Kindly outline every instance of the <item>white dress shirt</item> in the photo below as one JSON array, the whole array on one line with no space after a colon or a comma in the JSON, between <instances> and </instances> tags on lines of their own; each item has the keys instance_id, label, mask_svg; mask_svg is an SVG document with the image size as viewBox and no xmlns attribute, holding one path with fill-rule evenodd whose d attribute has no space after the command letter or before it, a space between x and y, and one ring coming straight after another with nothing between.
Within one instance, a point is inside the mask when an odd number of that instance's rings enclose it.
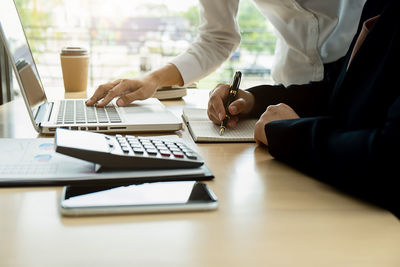
<instances>
[{"instance_id":1,"label":"white dress shirt","mask_svg":"<svg viewBox=\"0 0 400 267\"><path fill-rule=\"evenodd\" d=\"M263 15L269 20L276 30L277 40L272 71L272 78L277 83L281 83L286 86L292 84L302 84L323 79L324 71L323 64L332 62L345 55L355 34L365 0L253 0ZM223 62L229 58L239 45L241 38L237 18L239 0L199 0L201 20L196 41L183 53L170 61L177 67L181 74L185 84L199 80L217 69Z\"/></svg>"}]
</instances>

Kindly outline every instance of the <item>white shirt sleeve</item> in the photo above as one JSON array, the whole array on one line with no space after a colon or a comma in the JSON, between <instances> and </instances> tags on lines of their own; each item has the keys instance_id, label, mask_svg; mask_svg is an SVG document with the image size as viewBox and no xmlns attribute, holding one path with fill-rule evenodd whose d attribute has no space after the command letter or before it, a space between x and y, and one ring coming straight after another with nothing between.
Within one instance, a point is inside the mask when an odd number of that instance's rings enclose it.
<instances>
[{"instance_id":1,"label":"white shirt sleeve","mask_svg":"<svg viewBox=\"0 0 400 267\"><path fill-rule=\"evenodd\" d=\"M189 84L202 78L209 74L219 67L223 62L229 58L239 45L241 39L237 19L239 0L200 0L200 13L201 23L196 41L183 53L174 58L169 62L176 66L180 72L185 85Z\"/></svg>"}]
</instances>

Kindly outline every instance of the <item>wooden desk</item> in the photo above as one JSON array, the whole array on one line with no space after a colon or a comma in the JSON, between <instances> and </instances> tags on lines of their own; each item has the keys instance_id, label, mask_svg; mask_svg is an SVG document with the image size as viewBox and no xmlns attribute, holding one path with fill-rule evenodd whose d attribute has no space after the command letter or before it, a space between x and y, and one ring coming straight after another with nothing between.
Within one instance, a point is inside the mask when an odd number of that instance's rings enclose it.
<instances>
[{"instance_id":1,"label":"wooden desk","mask_svg":"<svg viewBox=\"0 0 400 267\"><path fill-rule=\"evenodd\" d=\"M218 210L210 212L70 218L60 216L58 209L61 187L0 188L0 266L216 266L372 266L400 266L400 223L391 213L343 194L272 159L265 149L254 144L198 144L197 148L216 177L214 181L207 182L219 198L220 205ZM37 137L36 133L30 123L21 100L0 107L0 133L2 137ZM168 107L179 113L183 105L196 106L199 95L192 92L182 101L167 102ZM192 142L186 129L181 133L187 142Z\"/></svg>"}]
</instances>

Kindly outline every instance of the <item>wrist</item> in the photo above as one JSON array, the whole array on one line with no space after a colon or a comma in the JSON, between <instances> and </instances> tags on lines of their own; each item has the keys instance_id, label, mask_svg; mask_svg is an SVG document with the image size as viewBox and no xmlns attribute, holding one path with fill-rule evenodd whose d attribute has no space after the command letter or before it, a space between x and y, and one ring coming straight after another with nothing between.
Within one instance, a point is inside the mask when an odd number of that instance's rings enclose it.
<instances>
[{"instance_id":1,"label":"wrist","mask_svg":"<svg viewBox=\"0 0 400 267\"><path fill-rule=\"evenodd\" d=\"M182 86L183 84L183 80L179 71L173 64L167 64L167 65L148 74L146 78L150 80L153 83L157 85L157 87L172 86L177 85Z\"/></svg>"},{"instance_id":2,"label":"wrist","mask_svg":"<svg viewBox=\"0 0 400 267\"><path fill-rule=\"evenodd\" d=\"M251 113L254 107L255 99L254 95L252 93L245 90L241 92L243 92L243 96L241 96L245 99L246 103L246 107L244 111L243 110L243 114L247 114Z\"/></svg>"},{"instance_id":3,"label":"wrist","mask_svg":"<svg viewBox=\"0 0 400 267\"><path fill-rule=\"evenodd\" d=\"M163 87L163 83L162 78L158 72L158 70L151 72L144 76L143 79L147 84L152 84L153 86L151 87L155 87L158 88Z\"/></svg>"}]
</instances>

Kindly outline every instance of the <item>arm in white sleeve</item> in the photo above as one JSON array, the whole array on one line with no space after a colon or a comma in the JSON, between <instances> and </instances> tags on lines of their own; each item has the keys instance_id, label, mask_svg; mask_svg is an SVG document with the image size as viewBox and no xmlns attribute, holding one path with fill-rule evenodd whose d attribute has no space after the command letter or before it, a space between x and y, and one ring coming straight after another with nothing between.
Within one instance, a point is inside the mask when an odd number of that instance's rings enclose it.
<instances>
[{"instance_id":1,"label":"arm in white sleeve","mask_svg":"<svg viewBox=\"0 0 400 267\"><path fill-rule=\"evenodd\" d=\"M239 0L200 0L200 11L201 23L196 41L183 53L174 58L169 62L176 66L180 72L185 84L189 84L202 78L209 74L219 67L225 60L227 60L236 49L240 43L241 38L238 25L237 18Z\"/></svg>"}]
</instances>

